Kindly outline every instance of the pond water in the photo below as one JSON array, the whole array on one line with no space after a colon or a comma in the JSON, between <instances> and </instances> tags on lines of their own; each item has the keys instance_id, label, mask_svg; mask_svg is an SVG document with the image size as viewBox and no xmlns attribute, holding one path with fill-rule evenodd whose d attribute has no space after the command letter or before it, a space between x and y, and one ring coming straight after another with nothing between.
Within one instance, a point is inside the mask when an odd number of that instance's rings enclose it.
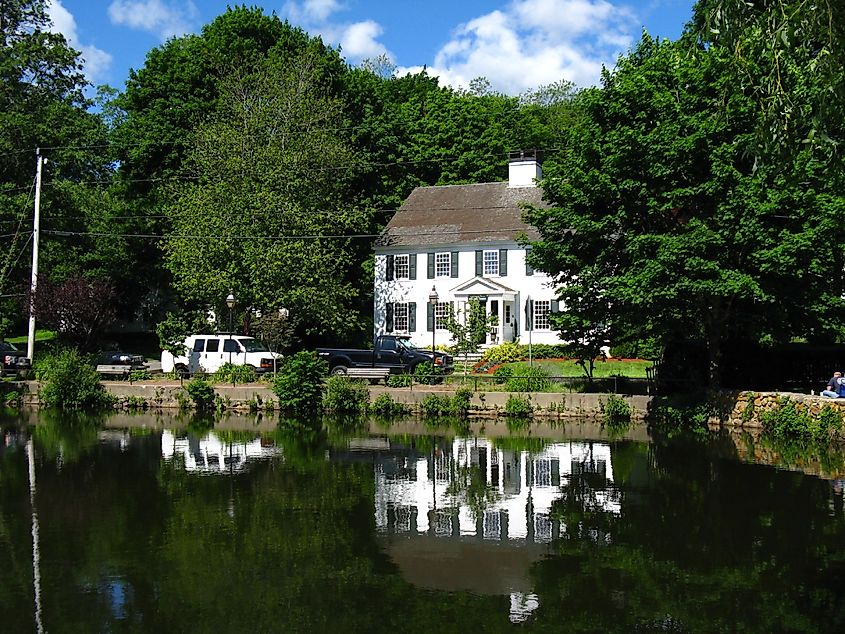
<instances>
[{"instance_id":1,"label":"pond water","mask_svg":"<svg viewBox=\"0 0 845 634\"><path fill-rule=\"evenodd\" d=\"M502 422L433 429L411 420L390 426L337 421L319 430L279 425L275 419L242 417L209 422L147 415L92 421L60 414L34 414L27 420L3 418L0 448L0 632L500 632L517 631L606 632L657 631L700 632L845 632L845 521L841 481L761 463L750 439L650 440L642 430L611 440L591 425L535 426L522 435L510 433Z\"/></svg>"}]
</instances>

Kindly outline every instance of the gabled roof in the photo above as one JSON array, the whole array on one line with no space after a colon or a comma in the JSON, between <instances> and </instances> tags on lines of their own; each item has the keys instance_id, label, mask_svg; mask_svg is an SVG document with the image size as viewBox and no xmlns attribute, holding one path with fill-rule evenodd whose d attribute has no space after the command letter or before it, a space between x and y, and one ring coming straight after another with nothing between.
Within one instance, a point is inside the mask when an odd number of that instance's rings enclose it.
<instances>
[{"instance_id":1,"label":"gabled roof","mask_svg":"<svg viewBox=\"0 0 845 634\"><path fill-rule=\"evenodd\" d=\"M419 187L412 192L390 221L376 243L376 247L393 247L439 245L446 246L467 243L514 242L519 234L525 233L531 241L539 239L537 231L522 220L521 202L543 207L549 206L542 201L542 189L535 187L521 187L509 188L507 182L477 184Z\"/></svg>"},{"instance_id":2,"label":"gabled roof","mask_svg":"<svg viewBox=\"0 0 845 634\"><path fill-rule=\"evenodd\" d=\"M503 285L496 281L482 276L476 276L468 280L449 290L454 295L474 294L497 293L512 293L517 292L512 289Z\"/></svg>"}]
</instances>

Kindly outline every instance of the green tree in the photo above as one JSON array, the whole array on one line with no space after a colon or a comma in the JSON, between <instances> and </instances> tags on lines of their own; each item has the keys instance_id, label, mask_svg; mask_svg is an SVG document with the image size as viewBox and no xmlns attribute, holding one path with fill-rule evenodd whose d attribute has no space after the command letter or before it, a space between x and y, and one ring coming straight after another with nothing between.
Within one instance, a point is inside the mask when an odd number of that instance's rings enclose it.
<instances>
[{"instance_id":1,"label":"green tree","mask_svg":"<svg viewBox=\"0 0 845 634\"><path fill-rule=\"evenodd\" d=\"M446 318L445 327L450 333L454 342L452 346L455 354L464 354L464 376L467 374L467 361L469 353L475 353L485 341L490 330L498 324L498 317L494 314L487 315L485 306L474 297L468 303L466 309L455 314L451 314Z\"/></svg>"},{"instance_id":2,"label":"green tree","mask_svg":"<svg viewBox=\"0 0 845 634\"><path fill-rule=\"evenodd\" d=\"M535 267L550 272L559 286L588 284L599 304L588 301L569 307L598 330L600 325L638 338L653 334L663 343L702 343L706 346L709 384L717 386L722 346L730 339L786 339L834 332L836 310L841 310L843 281L842 224L843 201L836 184L809 149L785 167L760 154L756 143L759 111L752 95L726 87L732 76L732 56L720 47L702 47L687 40L660 42L645 35L638 47L611 72L604 72L602 87L586 91L578 97L584 115L572 132L567 150L546 168L545 191L555 207L528 211L528 217L542 235L531 254Z\"/></svg>"},{"instance_id":3,"label":"green tree","mask_svg":"<svg viewBox=\"0 0 845 634\"><path fill-rule=\"evenodd\" d=\"M78 52L70 48L62 36L50 32L45 0L11 0L0 3L0 161L0 228L2 251L0 255L0 295L22 293L27 285L29 272L28 259L24 254L29 244L37 147L49 161L44 170L41 210L45 229L66 228L55 226L56 219L85 216L97 203L80 195L81 191L96 191L85 182L107 178L110 173L109 158L90 146L102 145L106 140L107 130L98 116L87 111L89 103L82 93L86 85ZM51 240L42 242L41 269L44 275L60 278L74 258L66 242ZM18 321L25 312L18 303L7 298L0 300L0 311L7 319L7 323Z\"/></svg>"},{"instance_id":4,"label":"green tree","mask_svg":"<svg viewBox=\"0 0 845 634\"><path fill-rule=\"evenodd\" d=\"M754 94L761 116L757 135L771 153L792 155L811 145L819 156L842 164L841 146L845 140L845 9L845 3L834 1L808 3L797 0L768 0L753 3L740 0L699 0L695 7L692 35L707 44L723 47L730 52L735 82L732 86Z\"/></svg>"},{"instance_id":5,"label":"green tree","mask_svg":"<svg viewBox=\"0 0 845 634\"><path fill-rule=\"evenodd\" d=\"M357 158L338 132L340 103L325 96L313 53L301 57L269 60L263 69L248 75L232 75L220 97L219 113L196 130L186 169L197 179L174 186L174 203L166 210L173 231L164 240L166 263L182 296L209 306L220 306L229 289L234 289L240 306L269 311L287 307L300 338L345 337L360 329L360 313L350 309L361 287L353 282L360 269L351 235L365 233L369 225L368 212L348 207L345 174Z\"/></svg>"}]
</instances>

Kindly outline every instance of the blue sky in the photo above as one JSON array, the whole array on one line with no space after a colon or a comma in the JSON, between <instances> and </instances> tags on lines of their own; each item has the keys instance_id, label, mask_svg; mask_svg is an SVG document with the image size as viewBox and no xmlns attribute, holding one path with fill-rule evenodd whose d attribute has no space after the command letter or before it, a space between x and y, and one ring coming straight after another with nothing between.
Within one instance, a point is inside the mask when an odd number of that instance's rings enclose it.
<instances>
[{"instance_id":1,"label":"blue sky","mask_svg":"<svg viewBox=\"0 0 845 634\"><path fill-rule=\"evenodd\" d=\"M418 70L424 65L444 83L466 87L474 77L487 76L493 88L512 95L566 78L581 86L597 83L602 64L612 65L617 56L637 41L643 28L652 34L676 39L691 14L692 0L294 0L253 1L246 4L260 6L340 48L350 64L381 54L389 56L401 73ZM122 90L130 68L142 68L147 52L172 37L196 32L226 9L227 0L48 0L54 30L62 33L85 57L87 77L95 84L107 83Z\"/></svg>"}]
</instances>

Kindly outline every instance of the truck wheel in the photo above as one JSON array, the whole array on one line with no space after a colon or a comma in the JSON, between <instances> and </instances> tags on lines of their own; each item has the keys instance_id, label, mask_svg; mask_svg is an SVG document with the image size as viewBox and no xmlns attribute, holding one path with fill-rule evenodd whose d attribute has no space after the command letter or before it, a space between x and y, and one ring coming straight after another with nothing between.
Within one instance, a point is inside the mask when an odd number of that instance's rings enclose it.
<instances>
[{"instance_id":1,"label":"truck wheel","mask_svg":"<svg viewBox=\"0 0 845 634\"><path fill-rule=\"evenodd\" d=\"M187 367L183 365L177 365L174 369L178 377L184 379L190 379L190 374Z\"/></svg>"},{"instance_id":2,"label":"truck wheel","mask_svg":"<svg viewBox=\"0 0 845 634\"><path fill-rule=\"evenodd\" d=\"M332 368L331 373L332 375L339 376L345 376L347 373L347 367L342 365L339 365Z\"/></svg>"}]
</instances>

